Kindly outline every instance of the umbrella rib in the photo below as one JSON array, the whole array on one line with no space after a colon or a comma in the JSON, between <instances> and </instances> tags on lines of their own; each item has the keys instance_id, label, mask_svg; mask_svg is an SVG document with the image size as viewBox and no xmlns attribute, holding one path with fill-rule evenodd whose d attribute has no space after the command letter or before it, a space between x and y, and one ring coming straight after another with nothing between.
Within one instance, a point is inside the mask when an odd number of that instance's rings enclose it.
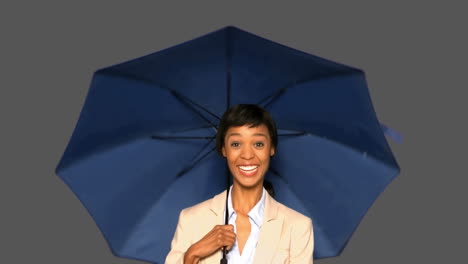
<instances>
[{"instance_id":1,"label":"umbrella rib","mask_svg":"<svg viewBox=\"0 0 468 264\"><path fill-rule=\"evenodd\" d=\"M279 89L272 94L266 97L258 102L258 105L263 105L265 109L275 101L288 90L293 87L297 86L298 84L302 84L308 82L320 79L325 79L331 77L335 77L341 75L349 74L351 72L347 71L339 71L341 72L330 73L319 77L311 78L306 78L302 80L296 80L292 83L285 86Z\"/></svg>"},{"instance_id":2,"label":"umbrella rib","mask_svg":"<svg viewBox=\"0 0 468 264\"><path fill-rule=\"evenodd\" d=\"M194 158L196 157L206 149L211 143L211 141L212 143L214 138L214 137L210 139L212 140L207 141L203 146L198 153L197 152L195 156L194 154Z\"/></svg>"},{"instance_id":3,"label":"umbrella rib","mask_svg":"<svg viewBox=\"0 0 468 264\"><path fill-rule=\"evenodd\" d=\"M275 169L270 165L269 167L269 171L271 172L280 178L284 180L283 181L287 184L288 184L288 181Z\"/></svg>"},{"instance_id":4,"label":"umbrella rib","mask_svg":"<svg viewBox=\"0 0 468 264\"><path fill-rule=\"evenodd\" d=\"M227 90L226 99L226 110L230 108L231 94L231 56L230 37L229 30L227 30L226 33L226 54L225 52L226 60L226 86Z\"/></svg>"},{"instance_id":5,"label":"umbrella rib","mask_svg":"<svg viewBox=\"0 0 468 264\"><path fill-rule=\"evenodd\" d=\"M297 84L296 82L291 85L286 87L284 87L279 89L271 95L270 95L263 99L259 102L256 104L261 105L263 105L265 109L268 105L272 103L271 102L275 100L286 91L288 87L292 87L296 85ZM268 103L265 103L266 102Z\"/></svg>"},{"instance_id":6,"label":"umbrella rib","mask_svg":"<svg viewBox=\"0 0 468 264\"><path fill-rule=\"evenodd\" d=\"M151 138L157 140L163 140L167 139L169 140L188 139L212 139L216 137L215 135L213 136L170 136L156 135L152 135ZM211 128L211 126L202 126L204 127L194 128L184 129L177 131L173 131L172 133L186 132L188 131L206 128Z\"/></svg>"},{"instance_id":7,"label":"umbrella rib","mask_svg":"<svg viewBox=\"0 0 468 264\"><path fill-rule=\"evenodd\" d=\"M150 84L170 92L174 97L183 103L189 106L189 108L202 118L204 120L209 123L212 127L216 129L216 125L214 124L200 113L199 111L193 108L190 104L194 105L200 108L215 118L220 120L220 117L210 111L206 108L184 96L179 93L175 90L158 83L155 83L149 79L142 77L138 77L132 74L125 73L118 71L113 71L105 72L104 74L121 78L123 77Z\"/></svg>"},{"instance_id":8,"label":"umbrella rib","mask_svg":"<svg viewBox=\"0 0 468 264\"><path fill-rule=\"evenodd\" d=\"M278 134L278 136L302 136L308 134L308 132L304 131L300 131L302 132L294 133L282 134Z\"/></svg>"},{"instance_id":9,"label":"umbrella rib","mask_svg":"<svg viewBox=\"0 0 468 264\"><path fill-rule=\"evenodd\" d=\"M220 120L220 117L209 110L205 107L184 96L174 90L171 90L171 92L176 93L173 95L181 97L180 98L180 100L185 100L194 105L200 108L213 117L219 120Z\"/></svg>"},{"instance_id":10,"label":"umbrella rib","mask_svg":"<svg viewBox=\"0 0 468 264\"><path fill-rule=\"evenodd\" d=\"M201 137L203 136L198 137L194 136L160 136L154 135L150 137L153 139L170 139L174 140L181 139L213 139L216 137L214 136L209 136Z\"/></svg>"},{"instance_id":11,"label":"umbrella rib","mask_svg":"<svg viewBox=\"0 0 468 264\"><path fill-rule=\"evenodd\" d=\"M190 108L191 109L204 120L209 123L212 127L216 129L218 127L208 119L202 115L199 111L191 106L192 105L194 105L200 108L206 112L219 120L220 120L220 117L219 117L210 111L206 108L197 103L182 95L176 91L168 88L165 89L167 89L180 101L189 106Z\"/></svg>"},{"instance_id":12,"label":"umbrella rib","mask_svg":"<svg viewBox=\"0 0 468 264\"><path fill-rule=\"evenodd\" d=\"M201 157L195 161L190 165L181 170L176 176L177 178L181 177L190 170L194 167L202 160L212 152L216 149L215 148L214 146L211 150L206 153Z\"/></svg>"}]
</instances>

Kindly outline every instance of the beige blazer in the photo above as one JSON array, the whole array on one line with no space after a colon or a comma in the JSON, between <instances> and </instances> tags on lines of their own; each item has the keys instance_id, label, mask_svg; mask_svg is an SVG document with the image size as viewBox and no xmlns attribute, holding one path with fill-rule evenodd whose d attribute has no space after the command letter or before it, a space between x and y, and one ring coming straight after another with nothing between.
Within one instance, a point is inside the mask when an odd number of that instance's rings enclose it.
<instances>
[{"instance_id":1,"label":"beige blazer","mask_svg":"<svg viewBox=\"0 0 468 264\"><path fill-rule=\"evenodd\" d=\"M265 208L264 217L253 262L255 264L280 263L302 263L313 264L313 253L314 245L312 224L311 219L287 207L273 199L268 193L265 202ZM171 245L171 249L166 258L165 264L183 264L183 258L186 251L192 244L198 241L208 233L216 225L220 225L224 224L224 211L226 195L226 190L210 199L194 206L185 209L181 211L177 227ZM219 264L222 257L221 249L213 254L201 260L200 263L207 264Z\"/></svg>"}]
</instances>

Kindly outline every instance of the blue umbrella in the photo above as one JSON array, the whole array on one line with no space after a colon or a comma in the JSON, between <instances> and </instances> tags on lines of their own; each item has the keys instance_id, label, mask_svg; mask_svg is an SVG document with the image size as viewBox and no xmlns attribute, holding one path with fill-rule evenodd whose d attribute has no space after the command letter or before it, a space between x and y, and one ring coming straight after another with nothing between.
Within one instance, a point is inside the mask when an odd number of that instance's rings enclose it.
<instances>
[{"instance_id":1,"label":"blue umbrella","mask_svg":"<svg viewBox=\"0 0 468 264\"><path fill-rule=\"evenodd\" d=\"M232 105L243 103L259 104L267 109L276 121L280 134L278 148L266 177L275 186L276 200L312 218L315 236L314 258L332 257L340 253L372 203L398 173L399 169L385 138L371 103L363 71L290 48L233 27L227 27L201 37L155 53L96 71L77 125L56 171L81 201L95 220L115 255L158 263L162 263L169 250L180 210L212 197L226 188L225 161L214 150L214 139L220 116Z\"/></svg>"}]
</instances>

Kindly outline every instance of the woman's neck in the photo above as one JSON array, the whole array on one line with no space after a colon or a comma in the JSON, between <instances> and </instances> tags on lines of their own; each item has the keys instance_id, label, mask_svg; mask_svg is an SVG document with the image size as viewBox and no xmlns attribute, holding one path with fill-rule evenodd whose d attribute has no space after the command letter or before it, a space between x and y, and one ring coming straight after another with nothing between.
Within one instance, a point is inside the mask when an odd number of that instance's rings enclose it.
<instances>
[{"instance_id":1,"label":"woman's neck","mask_svg":"<svg viewBox=\"0 0 468 264\"><path fill-rule=\"evenodd\" d=\"M258 202L262 198L263 187L261 184L257 187L249 188L250 189L243 188L238 185L234 183L232 188L231 195L232 202L234 210L238 213L242 214L247 215L250 211Z\"/></svg>"}]
</instances>

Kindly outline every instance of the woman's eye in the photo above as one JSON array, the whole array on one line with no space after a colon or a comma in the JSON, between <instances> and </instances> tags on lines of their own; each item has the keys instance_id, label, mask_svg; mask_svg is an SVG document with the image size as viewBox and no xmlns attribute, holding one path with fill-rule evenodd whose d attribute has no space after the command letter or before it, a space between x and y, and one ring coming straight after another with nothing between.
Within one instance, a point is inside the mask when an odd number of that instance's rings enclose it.
<instances>
[{"instance_id":1,"label":"woman's eye","mask_svg":"<svg viewBox=\"0 0 468 264\"><path fill-rule=\"evenodd\" d=\"M231 142L231 147L238 147L241 145L237 142L233 142L232 144Z\"/></svg>"},{"instance_id":2,"label":"woman's eye","mask_svg":"<svg viewBox=\"0 0 468 264\"><path fill-rule=\"evenodd\" d=\"M264 143L262 142L259 142L255 143L255 146L258 147L263 147L264 145Z\"/></svg>"}]
</instances>

